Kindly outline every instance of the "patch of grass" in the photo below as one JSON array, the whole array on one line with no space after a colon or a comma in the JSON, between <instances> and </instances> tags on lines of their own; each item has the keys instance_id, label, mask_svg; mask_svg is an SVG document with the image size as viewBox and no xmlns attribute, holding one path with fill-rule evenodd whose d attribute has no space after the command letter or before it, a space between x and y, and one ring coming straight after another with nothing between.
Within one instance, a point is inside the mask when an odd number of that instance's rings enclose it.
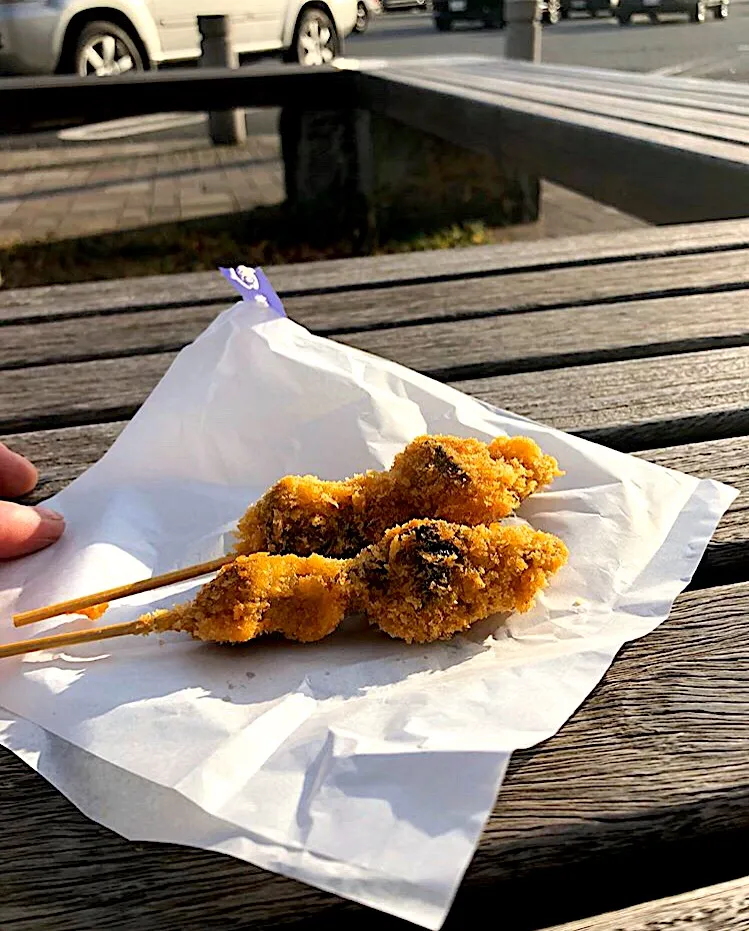
<instances>
[{"instance_id":1,"label":"patch of grass","mask_svg":"<svg viewBox=\"0 0 749 931\"><path fill-rule=\"evenodd\" d=\"M351 239L340 238L337 242L315 241L314 231L300 237L299 225L292 221L283 206L259 208L247 213L201 219L65 240L23 243L0 250L0 274L3 286L10 288L216 269L218 265L267 265L350 257L361 252ZM461 247L492 241L491 231L481 222L454 225L429 231L405 229L398 234L391 231L370 251L380 253Z\"/></svg>"}]
</instances>

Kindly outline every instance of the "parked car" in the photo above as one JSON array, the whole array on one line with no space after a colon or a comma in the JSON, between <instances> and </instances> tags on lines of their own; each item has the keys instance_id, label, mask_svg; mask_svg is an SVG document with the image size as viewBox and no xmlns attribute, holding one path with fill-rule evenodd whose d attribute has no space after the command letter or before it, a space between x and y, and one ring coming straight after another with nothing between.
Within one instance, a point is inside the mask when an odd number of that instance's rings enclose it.
<instances>
[{"instance_id":1,"label":"parked car","mask_svg":"<svg viewBox=\"0 0 749 931\"><path fill-rule=\"evenodd\" d=\"M586 13L591 16L594 17L601 13L605 15L614 16L620 0L561 0L561 18L567 19L570 13Z\"/></svg>"},{"instance_id":2,"label":"parked car","mask_svg":"<svg viewBox=\"0 0 749 931\"><path fill-rule=\"evenodd\" d=\"M692 22L700 24L706 20L708 11L711 11L714 18L720 20L727 19L729 8L729 0L620 0L616 15L621 26L629 24L633 15L641 13L647 15L652 23L658 23L661 14L680 13L685 13Z\"/></svg>"},{"instance_id":3,"label":"parked car","mask_svg":"<svg viewBox=\"0 0 749 931\"><path fill-rule=\"evenodd\" d=\"M205 0L115 0L112 7L93 0L0 0L0 72L33 74L70 73L81 75L114 75L133 70L146 70L165 62L195 59L201 52L196 16L207 11ZM215 0L207 6L211 13L231 16L233 41L238 52L280 54L288 60L310 65L326 63L341 53L343 38L353 30L357 20L357 0L246 0Z\"/></svg>"},{"instance_id":4,"label":"parked car","mask_svg":"<svg viewBox=\"0 0 749 931\"><path fill-rule=\"evenodd\" d=\"M354 32L360 34L365 32L368 27L371 18L380 14L384 11L381 0L358 0L357 5L357 17Z\"/></svg>"},{"instance_id":5,"label":"parked car","mask_svg":"<svg viewBox=\"0 0 749 931\"><path fill-rule=\"evenodd\" d=\"M487 28L503 28L505 24L504 13L504 0L433 0L433 15L436 28L440 31L449 31L455 21L468 21L482 23ZM562 0L541 0L541 19L543 23L556 24L562 17Z\"/></svg>"},{"instance_id":6,"label":"parked car","mask_svg":"<svg viewBox=\"0 0 749 931\"><path fill-rule=\"evenodd\" d=\"M431 0L383 0L383 7L386 12L411 9L420 9L425 10L431 8Z\"/></svg>"}]
</instances>

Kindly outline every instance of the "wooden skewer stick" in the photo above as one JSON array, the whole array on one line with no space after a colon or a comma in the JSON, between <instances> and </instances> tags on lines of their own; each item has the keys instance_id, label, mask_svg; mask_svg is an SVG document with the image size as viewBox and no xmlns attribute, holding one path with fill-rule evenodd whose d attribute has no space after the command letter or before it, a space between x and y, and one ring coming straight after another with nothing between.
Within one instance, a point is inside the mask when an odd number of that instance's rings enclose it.
<instances>
[{"instance_id":1,"label":"wooden skewer stick","mask_svg":"<svg viewBox=\"0 0 749 931\"><path fill-rule=\"evenodd\" d=\"M13 616L13 625L19 627L63 614L74 613L79 610L152 590L174 583L201 576L217 570L235 559L235 555L225 556L216 559L118 587L20 613Z\"/></svg>"},{"instance_id":2,"label":"wooden skewer stick","mask_svg":"<svg viewBox=\"0 0 749 931\"><path fill-rule=\"evenodd\" d=\"M133 634L148 634L152 629L150 623L141 619L135 621L42 637L0 645L0 658L8 657L48 649L54 649L92 641L103 640Z\"/></svg>"}]
</instances>

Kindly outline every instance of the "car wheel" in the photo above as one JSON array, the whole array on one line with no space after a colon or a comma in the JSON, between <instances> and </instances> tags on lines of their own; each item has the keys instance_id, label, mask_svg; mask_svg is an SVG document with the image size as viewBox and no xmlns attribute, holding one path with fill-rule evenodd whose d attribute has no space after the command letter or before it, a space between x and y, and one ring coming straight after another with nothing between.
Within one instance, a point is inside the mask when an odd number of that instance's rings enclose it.
<instances>
[{"instance_id":1,"label":"car wheel","mask_svg":"<svg viewBox=\"0 0 749 931\"><path fill-rule=\"evenodd\" d=\"M452 27L452 20L449 16L441 15L434 18L435 25L438 31L443 32L451 31L450 30Z\"/></svg>"},{"instance_id":2,"label":"car wheel","mask_svg":"<svg viewBox=\"0 0 749 931\"><path fill-rule=\"evenodd\" d=\"M721 2L718 6L714 8L713 13L715 19L721 20L725 20L728 16L728 9L729 5L728 2Z\"/></svg>"},{"instance_id":3,"label":"car wheel","mask_svg":"<svg viewBox=\"0 0 749 931\"><path fill-rule=\"evenodd\" d=\"M701 24L705 22L706 16L706 6L704 0L697 0L690 13L690 20L694 23Z\"/></svg>"},{"instance_id":4,"label":"car wheel","mask_svg":"<svg viewBox=\"0 0 749 931\"><path fill-rule=\"evenodd\" d=\"M80 76L109 76L122 74L131 71L141 71L145 70L143 57L134 39L120 27L112 23L104 21L90 22L83 28L76 41L73 54L73 72Z\"/></svg>"},{"instance_id":5,"label":"car wheel","mask_svg":"<svg viewBox=\"0 0 749 931\"><path fill-rule=\"evenodd\" d=\"M558 23L561 17L560 0L547 0L547 8L543 15L542 20L545 24L554 25Z\"/></svg>"},{"instance_id":6,"label":"car wheel","mask_svg":"<svg viewBox=\"0 0 749 931\"><path fill-rule=\"evenodd\" d=\"M369 13L364 2L359 2L357 5L357 12L356 21L354 29L355 32L361 34L365 32L368 26L369 20Z\"/></svg>"},{"instance_id":7,"label":"car wheel","mask_svg":"<svg viewBox=\"0 0 749 931\"><path fill-rule=\"evenodd\" d=\"M620 26L627 26L631 24L631 13L618 13L617 18Z\"/></svg>"},{"instance_id":8,"label":"car wheel","mask_svg":"<svg viewBox=\"0 0 749 931\"><path fill-rule=\"evenodd\" d=\"M568 20L569 18L569 10L566 8L560 8L560 18L563 20Z\"/></svg>"},{"instance_id":9,"label":"car wheel","mask_svg":"<svg viewBox=\"0 0 749 931\"><path fill-rule=\"evenodd\" d=\"M306 9L301 15L296 28L290 59L304 66L317 66L330 63L340 54L341 48L340 40L336 29L328 15L320 9Z\"/></svg>"},{"instance_id":10,"label":"car wheel","mask_svg":"<svg viewBox=\"0 0 749 931\"><path fill-rule=\"evenodd\" d=\"M659 18L658 14L654 12L650 12L648 15L651 24L657 25L659 22Z\"/></svg>"}]
</instances>

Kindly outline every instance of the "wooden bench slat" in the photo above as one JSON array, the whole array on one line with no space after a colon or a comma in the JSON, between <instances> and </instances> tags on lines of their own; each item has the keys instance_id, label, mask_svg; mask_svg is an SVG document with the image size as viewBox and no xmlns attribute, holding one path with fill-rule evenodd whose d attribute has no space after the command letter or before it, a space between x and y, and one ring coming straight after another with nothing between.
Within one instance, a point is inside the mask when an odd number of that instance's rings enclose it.
<instances>
[{"instance_id":1,"label":"wooden bench slat","mask_svg":"<svg viewBox=\"0 0 749 931\"><path fill-rule=\"evenodd\" d=\"M539 747L515 754L495 809L445 928L453 931L499 902L516 927L527 929L580 915L582 911L599 912L721 881L736 867L736 846L749 826L749 681L735 658L749 653L749 629L744 616L749 584L683 594L670 617L655 633L626 647L594 693L559 733ZM151 931L203 931L228 927L324 929L330 922L355 920L366 928L402 928L406 926L326 894L218 855L166 845L132 844L82 817L67 801L6 751L1 751L0 786L4 803L3 844L0 848L4 919L34 931L139 928L146 916ZM43 890L29 880L28 863L51 863L56 867L45 872Z\"/></svg>"},{"instance_id":2,"label":"wooden bench slat","mask_svg":"<svg viewBox=\"0 0 749 931\"><path fill-rule=\"evenodd\" d=\"M743 347L514 374L454 381L454 386L493 404L625 450L719 438L749 433L749 348ZM15 371L0 371L0 432L10 432L109 421L131 417L175 357L175 352L25 368L22 377Z\"/></svg>"},{"instance_id":3,"label":"wooden bench slat","mask_svg":"<svg viewBox=\"0 0 749 931\"><path fill-rule=\"evenodd\" d=\"M459 57L445 64L439 59L440 68L435 69L435 58L399 59L387 65L398 73L420 73L428 70L455 80L460 77L490 77L527 86L541 86L615 97L631 101L656 101L663 104L700 109L707 115L719 113L749 114L749 96L743 84L654 74L629 72L606 69L545 63L538 65L485 56L474 59Z\"/></svg>"},{"instance_id":4,"label":"wooden bench slat","mask_svg":"<svg viewBox=\"0 0 749 931\"><path fill-rule=\"evenodd\" d=\"M749 141L749 106L735 106L722 111L682 103L675 106L663 100L656 101L641 97L629 97L610 95L602 88L574 88L567 82L528 82L520 75L508 74L501 69L487 67L480 69L456 68L443 70L433 65L420 68L412 74L434 81L447 88L473 89L554 106L573 113L594 114L695 135L704 135L714 139L745 144ZM400 68L393 72L397 75L408 75L410 70Z\"/></svg>"},{"instance_id":5,"label":"wooden bench slat","mask_svg":"<svg viewBox=\"0 0 749 931\"><path fill-rule=\"evenodd\" d=\"M749 923L749 877L731 881L631 907L630 908L556 926L544 931L657 931L734 931L743 931Z\"/></svg>"},{"instance_id":6,"label":"wooden bench slat","mask_svg":"<svg viewBox=\"0 0 749 931\"><path fill-rule=\"evenodd\" d=\"M603 241L597 236L586 235L528 243L519 243L347 259L266 268L266 272L281 295L329 292L398 286L426 279L440 281L457 276L505 274L567 266L607 265L606 276L612 274L610 263L628 263L650 257L702 254L706 271L717 261L717 252L749 249L749 220L732 221L613 232ZM145 307L193 306L197 299L226 307L237 294L217 272L201 272L0 291L0 323L57 316L65 317Z\"/></svg>"},{"instance_id":7,"label":"wooden bench slat","mask_svg":"<svg viewBox=\"0 0 749 931\"><path fill-rule=\"evenodd\" d=\"M749 149L745 146L578 111L574 113L549 105L431 81L415 76L401 76L388 72L386 79L377 73L359 75L362 104L371 110L470 149L490 153L535 174L653 223L678 223L749 215Z\"/></svg>"},{"instance_id":8,"label":"wooden bench slat","mask_svg":"<svg viewBox=\"0 0 749 931\"><path fill-rule=\"evenodd\" d=\"M285 304L290 317L320 334L350 333L341 340L372 352L389 355L408 366L430 371L500 365L504 371L527 367L533 359L555 364L552 357L576 353L584 344L586 360L608 352L625 358L631 345L634 356L663 342L666 355L671 341L682 350L705 348L730 338L737 345L749 332L745 309L749 288L745 280L749 249L716 254L707 266L704 256L652 259L588 268L560 268L553 271L520 272L471 280L409 285L396 288L289 297ZM230 302L116 313L99 320L86 315L68 319L34 319L0 327L0 368L122 356L179 349L197 336ZM556 307L536 317L526 312L510 319L506 314ZM475 317L462 323L433 323ZM442 354L446 345L450 348L450 363ZM564 306L575 301L574 310Z\"/></svg>"},{"instance_id":9,"label":"wooden bench slat","mask_svg":"<svg viewBox=\"0 0 749 931\"><path fill-rule=\"evenodd\" d=\"M670 355L675 352L696 351L749 342L748 293L743 292L709 295L700 294L676 298L590 306L583 308L544 311L535 315L519 314L345 334L338 337L340 341L372 353L390 358L410 368L444 378L452 378L555 368L613 360Z\"/></svg>"}]
</instances>

